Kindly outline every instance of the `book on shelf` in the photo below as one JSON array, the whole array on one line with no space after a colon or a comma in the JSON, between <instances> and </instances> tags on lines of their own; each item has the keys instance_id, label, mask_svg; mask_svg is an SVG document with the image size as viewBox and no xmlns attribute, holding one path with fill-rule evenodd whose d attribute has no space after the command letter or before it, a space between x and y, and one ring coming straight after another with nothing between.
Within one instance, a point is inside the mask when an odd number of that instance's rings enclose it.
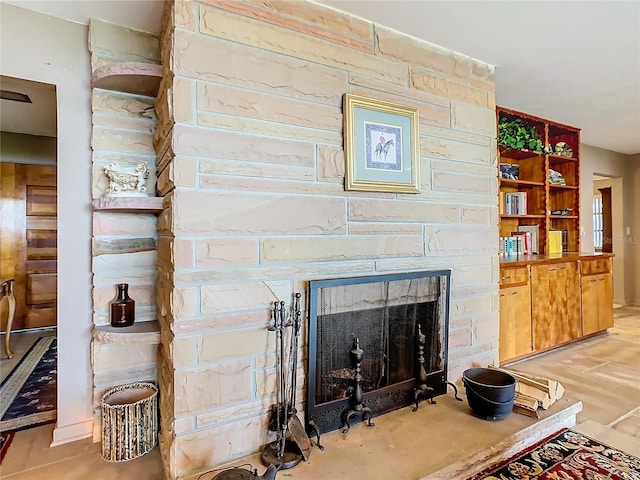
<instances>
[{"instance_id":1,"label":"book on shelf","mask_svg":"<svg viewBox=\"0 0 640 480\"><path fill-rule=\"evenodd\" d=\"M531 234L528 232L511 232L513 233L509 236L500 237L499 248L499 253L506 256L531 254Z\"/></svg>"},{"instance_id":2,"label":"book on shelf","mask_svg":"<svg viewBox=\"0 0 640 480\"><path fill-rule=\"evenodd\" d=\"M550 230L548 236L548 254L553 254L562 253L563 250L562 245L562 238L563 230Z\"/></svg>"},{"instance_id":3,"label":"book on shelf","mask_svg":"<svg viewBox=\"0 0 640 480\"><path fill-rule=\"evenodd\" d=\"M527 192L515 192L511 193L503 192L500 197L499 204L500 214L513 215L527 215Z\"/></svg>"},{"instance_id":4,"label":"book on shelf","mask_svg":"<svg viewBox=\"0 0 640 480\"><path fill-rule=\"evenodd\" d=\"M518 225L518 232L529 232L531 235L531 253L535 254L539 253L539 225Z\"/></svg>"}]
</instances>

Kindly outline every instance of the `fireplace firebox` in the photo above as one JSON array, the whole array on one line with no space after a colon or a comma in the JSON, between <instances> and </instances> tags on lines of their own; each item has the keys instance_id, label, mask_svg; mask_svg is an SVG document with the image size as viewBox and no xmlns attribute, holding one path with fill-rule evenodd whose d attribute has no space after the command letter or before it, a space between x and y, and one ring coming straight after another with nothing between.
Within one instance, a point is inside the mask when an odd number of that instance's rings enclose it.
<instances>
[{"instance_id":1,"label":"fireplace firebox","mask_svg":"<svg viewBox=\"0 0 640 480\"><path fill-rule=\"evenodd\" d=\"M432 398L447 392L447 347L449 307L450 269L371 276L309 281L309 372L307 384L306 419L307 425L324 433L343 426L345 413L349 410L355 386L355 370L350 354L356 343L362 352L362 359L359 366L359 392L363 404L377 415L408 406L416 401L417 378ZM420 340L424 358L419 360L418 335L425 335Z\"/></svg>"}]
</instances>

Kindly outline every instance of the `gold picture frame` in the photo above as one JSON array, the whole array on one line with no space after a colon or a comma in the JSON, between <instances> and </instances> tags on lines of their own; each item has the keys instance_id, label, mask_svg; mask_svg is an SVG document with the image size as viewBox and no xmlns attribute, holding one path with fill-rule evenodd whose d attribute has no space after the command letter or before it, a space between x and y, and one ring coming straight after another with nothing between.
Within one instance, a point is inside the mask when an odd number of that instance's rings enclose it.
<instances>
[{"instance_id":1,"label":"gold picture frame","mask_svg":"<svg viewBox=\"0 0 640 480\"><path fill-rule=\"evenodd\" d=\"M344 142L345 164L345 190L401 193L420 193L419 109L408 106L352 94L344 94Z\"/></svg>"}]
</instances>

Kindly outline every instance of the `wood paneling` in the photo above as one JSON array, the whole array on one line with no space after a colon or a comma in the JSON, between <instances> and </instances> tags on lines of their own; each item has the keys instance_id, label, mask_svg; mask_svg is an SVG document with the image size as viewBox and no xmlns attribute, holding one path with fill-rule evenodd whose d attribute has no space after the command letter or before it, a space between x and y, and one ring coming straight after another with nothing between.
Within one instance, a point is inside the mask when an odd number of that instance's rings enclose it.
<instances>
[{"instance_id":1,"label":"wood paneling","mask_svg":"<svg viewBox=\"0 0 640 480\"><path fill-rule=\"evenodd\" d=\"M589 260L585 260L581 261L581 274L584 276L611 272L611 258L603 258L601 259Z\"/></svg>"},{"instance_id":2,"label":"wood paneling","mask_svg":"<svg viewBox=\"0 0 640 480\"><path fill-rule=\"evenodd\" d=\"M583 333L585 335L605 330L613 326L613 308L612 275L609 273L586 276L581 279L582 299L582 311Z\"/></svg>"},{"instance_id":3,"label":"wood paneling","mask_svg":"<svg viewBox=\"0 0 640 480\"><path fill-rule=\"evenodd\" d=\"M57 271L57 212L56 167L6 163L0 163L0 181L2 200L0 207L0 231L2 238L0 245L0 278L15 278L16 313L14 323L14 329L22 329L56 325Z\"/></svg>"},{"instance_id":4,"label":"wood paneling","mask_svg":"<svg viewBox=\"0 0 640 480\"><path fill-rule=\"evenodd\" d=\"M519 285L528 283L529 278L528 267L519 267L517 268L505 268L501 269L500 274L500 287Z\"/></svg>"}]
</instances>

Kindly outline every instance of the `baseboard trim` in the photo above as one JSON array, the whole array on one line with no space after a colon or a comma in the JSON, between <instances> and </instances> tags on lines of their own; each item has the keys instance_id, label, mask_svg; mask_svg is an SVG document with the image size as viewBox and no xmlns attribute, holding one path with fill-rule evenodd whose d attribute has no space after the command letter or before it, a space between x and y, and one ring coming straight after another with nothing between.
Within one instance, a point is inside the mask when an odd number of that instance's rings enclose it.
<instances>
[{"instance_id":1,"label":"baseboard trim","mask_svg":"<svg viewBox=\"0 0 640 480\"><path fill-rule=\"evenodd\" d=\"M49 447L54 447L60 445L84 439L92 436L93 430L93 420L87 420L87 421L70 425L59 427L57 425L53 432L53 439Z\"/></svg>"}]
</instances>

